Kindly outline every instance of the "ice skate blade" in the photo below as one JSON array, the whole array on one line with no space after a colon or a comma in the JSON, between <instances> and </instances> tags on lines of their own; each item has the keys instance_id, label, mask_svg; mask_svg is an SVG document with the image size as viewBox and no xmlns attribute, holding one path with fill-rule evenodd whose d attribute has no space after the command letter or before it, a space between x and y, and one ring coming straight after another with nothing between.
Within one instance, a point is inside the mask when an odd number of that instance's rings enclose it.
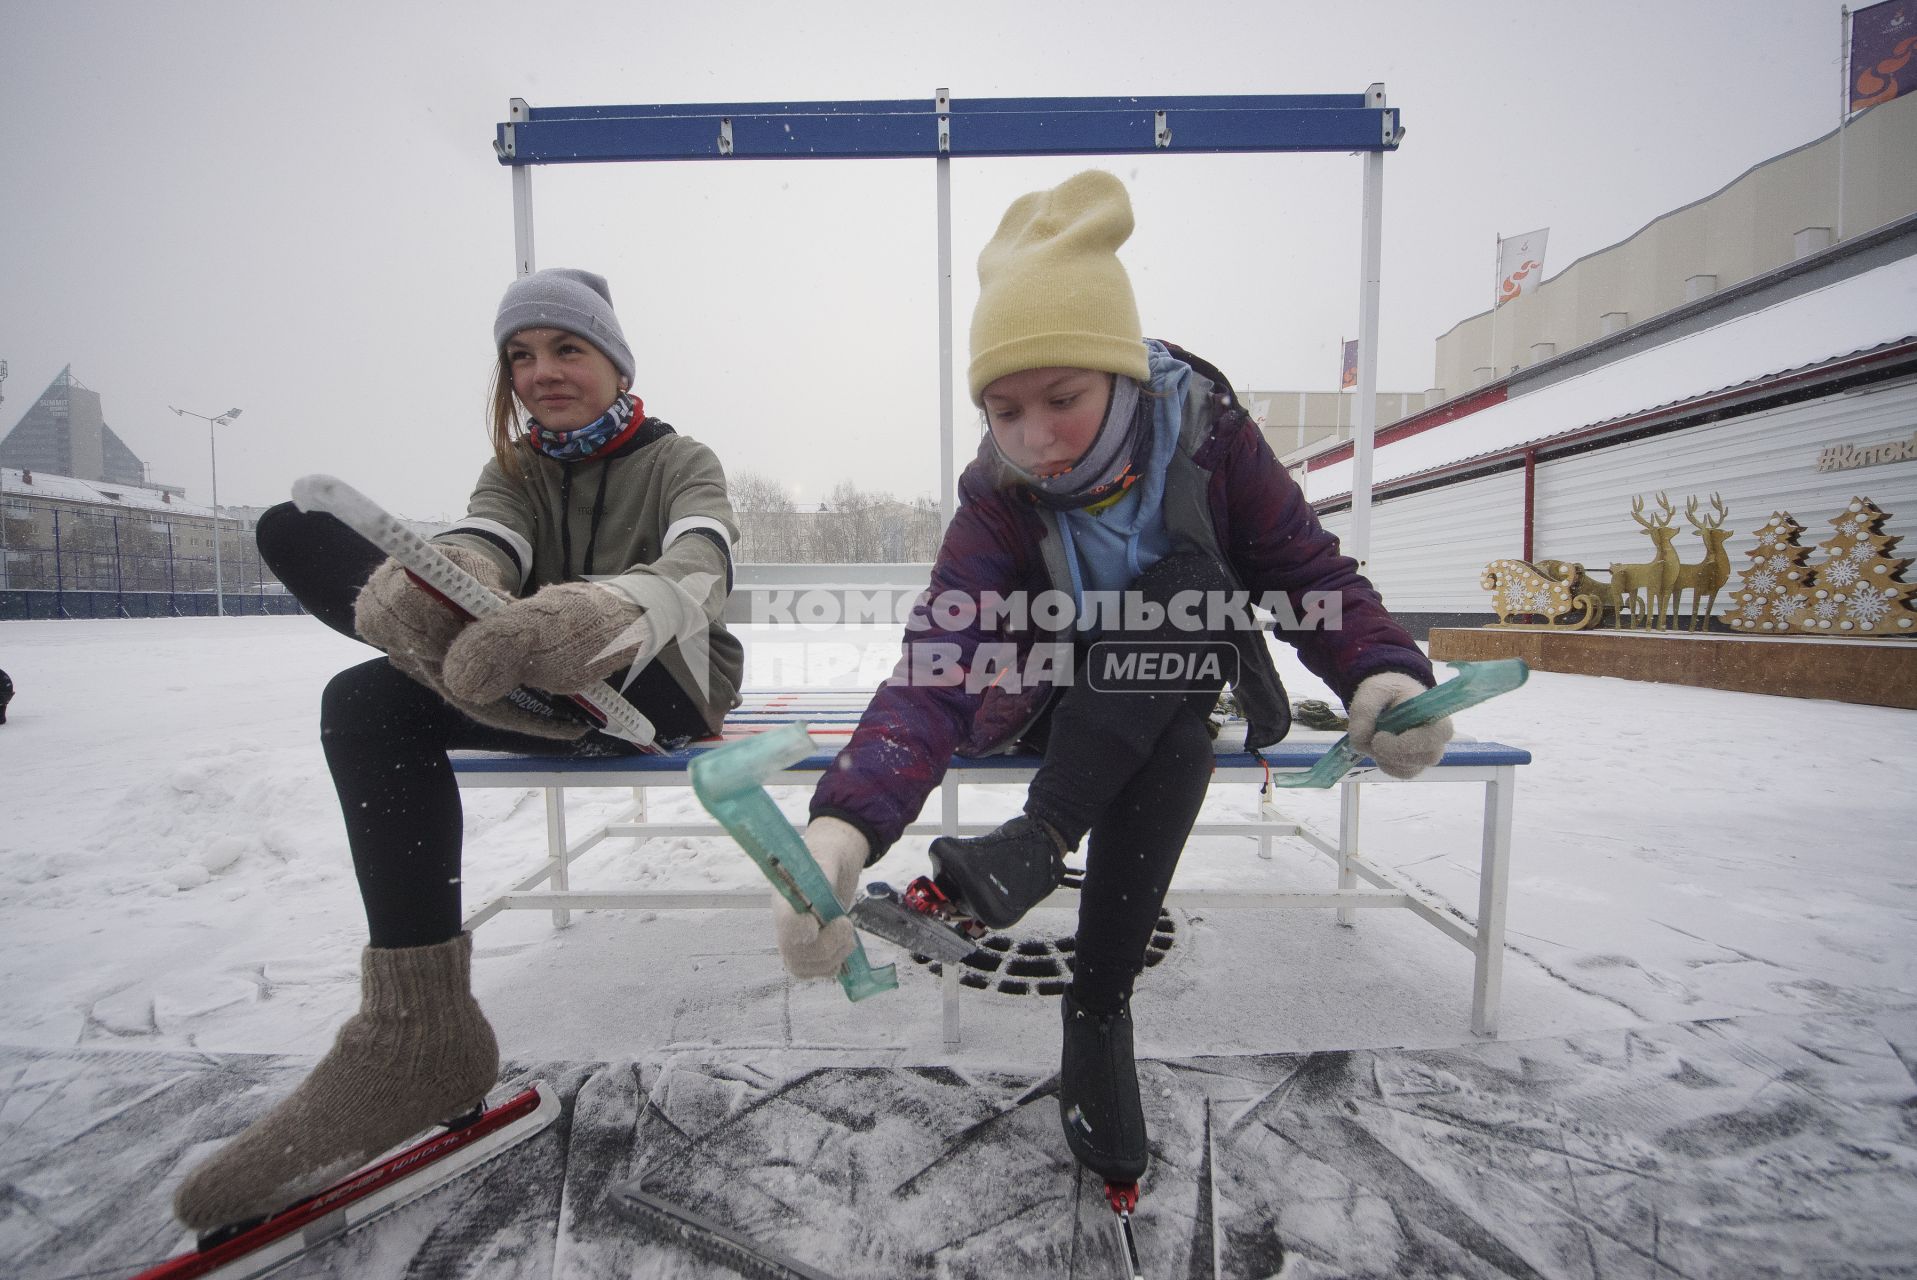
<instances>
[{"instance_id":1,"label":"ice skate blade","mask_svg":"<svg viewBox=\"0 0 1917 1280\"><path fill-rule=\"evenodd\" d=\"M906 906L889 886L879 882L870 886L848 912L856 928L892 942L914 953L947 963L960 963L976 950L976 944L951 925Z\"/></svg>"},{"instance_id":2,"label":"ice skate blade","mask_svg":"<svg viewBox=\"0 0 1917 1280\"><path fill-rule=\"evenodd\" d=\"M208 1248L194 1250L140 1273L134 1280L249 1280L288 1264L310 1248L425 1195L546 1128L561 1112L560 1100L543 1083L535 1083L464 1128L436 1133Z\"/></svg>"}]
</instances>

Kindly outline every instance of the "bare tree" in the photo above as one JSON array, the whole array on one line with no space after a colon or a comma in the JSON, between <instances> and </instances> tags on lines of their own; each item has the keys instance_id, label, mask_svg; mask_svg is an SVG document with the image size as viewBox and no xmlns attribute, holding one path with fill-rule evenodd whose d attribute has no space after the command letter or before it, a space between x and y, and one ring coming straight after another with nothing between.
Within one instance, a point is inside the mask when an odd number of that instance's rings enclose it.
<instances>
[{"instance_id":1,"label":"bare tree","mask_svg":"<svg viewBox=\"0 0 1917 1280\"><path fill-rule=\"evenodd\" d=\"M736 512L790 512L794 510L794 500L781 483L759 472L747 470L727 479L728 492Z\"/></svg>"}]
</instances>

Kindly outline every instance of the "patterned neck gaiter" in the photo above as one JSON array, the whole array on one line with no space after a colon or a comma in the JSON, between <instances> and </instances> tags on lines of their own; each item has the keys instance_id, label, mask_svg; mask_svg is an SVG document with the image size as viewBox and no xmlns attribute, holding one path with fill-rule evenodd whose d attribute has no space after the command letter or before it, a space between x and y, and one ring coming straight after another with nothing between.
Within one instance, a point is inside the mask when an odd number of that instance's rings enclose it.
<instances>
[{"instance_id":1,"label":"patterned neck gaiter","mask_svg":"<svg viewBox=\"0 0 1917 1280\"><path fill-rule=\"evenodd\" d=\"M571 431L557 432L547 430L534 419L527 420L531 444L541 453L562 463L586 460L615 449L630 439L644 419L643 402L628 392L621 392L605 413L592 422Z\"/></svg>"}]
</instances>

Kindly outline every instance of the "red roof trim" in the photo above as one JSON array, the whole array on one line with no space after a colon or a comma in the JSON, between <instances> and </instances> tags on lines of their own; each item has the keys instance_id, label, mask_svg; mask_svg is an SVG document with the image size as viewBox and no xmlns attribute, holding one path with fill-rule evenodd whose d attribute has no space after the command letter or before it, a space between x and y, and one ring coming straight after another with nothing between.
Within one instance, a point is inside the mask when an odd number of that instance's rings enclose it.
<instances>
[{"instance_id":1,"label":"red roof trim","mask_svg":"<svg viewBox=\"0 0 1917 1280\"><path fill-rule=\"evenodd\" d=\"M1503 402L1507 399L1507 384L1498 383L1462 397L1458 397L1389 426L1374 434L1374 448L1413 436ZM1352 458L1354 447L1351 443L1346 443L1310 458L1306 463L1307 470L1316 470Z\"/></svg>"},{"instance_id":2,"label":"red roof trim","mask_svg":"<svg viewBox=\"0 0 1917 1280\"><path fill-rule=\"evenodd\" d=\"M1400 477L1374 486L1374 495L1405 487L1420 485L1456 472L1474 471L1496 461L1518 458L1542 448L1556 449L1586 438L1622 433L1664 419L1688 416L1721 404L1781 390L1808 381L1825 379L1864 366L1917 353L1917 338L1909 338L1850 357L1753 380L1688 400L1675 402L1473 456ZM1352 493L1348 490L1311 501L1314 509L1349 501Z\"/></svg>"}]
</instances>

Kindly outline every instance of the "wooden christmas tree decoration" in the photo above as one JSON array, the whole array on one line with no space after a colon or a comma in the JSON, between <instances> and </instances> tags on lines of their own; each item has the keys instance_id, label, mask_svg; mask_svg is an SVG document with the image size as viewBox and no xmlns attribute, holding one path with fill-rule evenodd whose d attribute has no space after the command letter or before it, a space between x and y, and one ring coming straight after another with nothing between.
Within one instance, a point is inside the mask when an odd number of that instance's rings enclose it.
<instances>
[{"instance_id":1,"label":"wooden christmas tree decoration","mask_svg":"<svg viewBox=\"0 0 1917 1280\"><path fill-rule=\"evenodd\" d=\"M1793 629L1806 633L1854 636L1917 635L1917 584L1904 582L1903 572L1912 561L1892 554L1901 537L1882 532L1889 517L1868 498L1856 497L1830 522L1836 533L1818 546L1825 558L1810 568L1814 575L1809 594L1791 620Z\"/></svg>"},{"instance_id":2,"label":"wooden christmas tree decoration","mask_svg":"<svg viewBox=\"0 0 1917 1280\"><path fill-rule=\"evenodd\" d=\"M1730 613L1723 619L1730 628L1748 633L1781 633L1790 631L1791 620L1807 606L1812 574L1806 563L1811 551L1798 544L1805 527L1786 512L1775 512L1768 522L1757 532L1757 546L1747 553L1752 561L1743 572Z\"/></svg>"}]
</instances>

